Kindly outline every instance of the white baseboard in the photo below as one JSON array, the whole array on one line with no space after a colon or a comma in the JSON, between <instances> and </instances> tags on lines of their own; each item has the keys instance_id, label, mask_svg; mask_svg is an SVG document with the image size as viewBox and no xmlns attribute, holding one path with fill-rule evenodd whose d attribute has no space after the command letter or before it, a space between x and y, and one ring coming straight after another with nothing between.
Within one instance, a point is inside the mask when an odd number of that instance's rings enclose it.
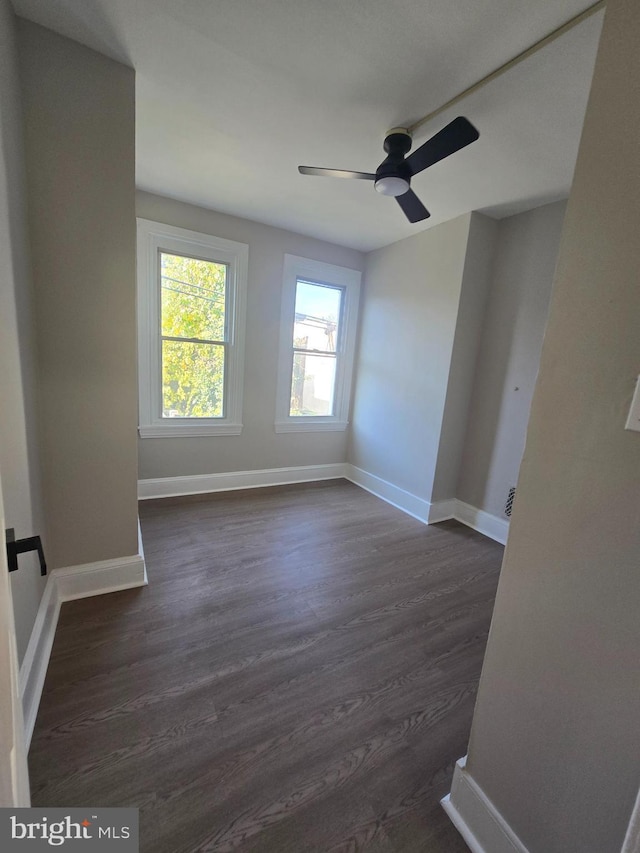
<instances>
[{"instance_id":1,"label":"white baseboard","mask_svg":"<svg viewBox=\"0 0 640 853\"><path fill-rule=\"evenodd\" d=\"M291 467L199 475L138 480L138 496L140 500L208 493L223 491L264 487L341 478L345 477L345 463L331 464Z\"/></svg>"},{"instance_id":2,"label":"white baseboard","mask_svg":"<svg viewBox=\"0 0 640 853\"><path fill-rule=\"evenodd\" d=\"M450 519L455 519L456 517L458 500L454 499L449 499L447 500L435 502L430 505L429 518L429 523L431 524Z\"/></svg>"},{"instance_id":3,"label":"white baseboard","mask_svg":"<svg viewBox=\"0 0 640 853\"><path fill-rule=\"evenodd\" d=\"M509 528L509 522L505 519L500 518L457 499L451 499L430 504L429 523L434 523L450 519L454 519L502 544L506 544Z\"/></svg>"},{"instance_id":4,"label":"white baseboard","mask_svg":"<svg viewBox=\"0 0 640 853\"><path fill-rule=\"evenodd\" d=\"M454 498L432 503L400 488L385 480L347 463L344 474L345 478L351 481L385 501L426 524L431 524L450 519L455 519L502 544L506 543L509 527L509 522Z\"/></svg>"},{"instance_id":5,"label":"white baseboard","mask_svg":"<svg viewBox=\"0 0 640 853\"><path fill-rule=\"evenodd\" d=\"M56 569L52 570L51 574L55 579L57 590L61 602L143 586L147 584L145 564L143 556L138 554L133 556Z\"/></svg>"},{"instance_id":6,"label":"white baseboard","mask_svg":"<svg viewBox=\"0 0 640 853\"><path fill-rule=\"evenodd\" d=\"M27 751L30 744L54 639L61 603L58 593L55 577L52 570L48 577L24 658L20 667L19 676L20 693L22 701L26 743Z\"/></svg>"},{"instance_id":7,"label":"white baseboard","mask_svg":"<svg viewBox=\"0 0 640 853\"><path fill-rule=\"evenodd\" d=\"M456 499L452 499L431 503L375 475L348 463L291 467L176 477L147 479L140 480L138 484L138 496L140 500L203 494L231 490L256 488L324 480L345 478L420 521L429 524L453 518L503 544L506 542L509 526L508 522Z\"/></svg>"},{"instance_id":8,"label":"white baseboard","mask_svg":"<svg viewBox=\"0 0 640 853\"><path fill-rule=\"evenodd\" d=\"M409 515L426 524L429 523L431 504L427 501L379 477L350 464L346 464L343 476L347 479Z\"/></svg>"},{"instance_id":9,"label":"white baseboard","mask_svg":"<svg viewBox=\"0 0 640 853\"><path fill-rule=\"evenodd\" d=\"M500 518L459 500L456 500L456 508L454 517L463 524L470 527L502 544L506 544L509 530L509 522L505 519Z\"/></svg>"},{"instance_id":10,"label":"white baseboard","mask_svg":"<svg viewBox=\"0 0 640 853\"><path fill-rule=\"evenodd\" d=\"M478 785L466 771L466 757L456 762L451 791L441 802L450 819L463 838L472 853L529 853L525 847Z\"/></svg>"},{"instance_id":11,"label":"white baseboard","mask_svg":"<svg viewBox=\"0 0 640 853\"><path fill-rule=\"evenodd\" d=\"M26 652L19 672L19 683L23 707L26 744L28 749L32 737L62 602L147 585L147 577L141 538L139 531L139 553L133 556L50 570Z\"/></svg>"},{"instance_id":12,"label":"white baseboard","mask_svg":"<svg viewBox=\"0 0 640 853\"><path fill-rule=\"evenodd\" d=\"M640 853L640 792L639 790L624 841L621 853Z\"/></svg>"}]
</instances>

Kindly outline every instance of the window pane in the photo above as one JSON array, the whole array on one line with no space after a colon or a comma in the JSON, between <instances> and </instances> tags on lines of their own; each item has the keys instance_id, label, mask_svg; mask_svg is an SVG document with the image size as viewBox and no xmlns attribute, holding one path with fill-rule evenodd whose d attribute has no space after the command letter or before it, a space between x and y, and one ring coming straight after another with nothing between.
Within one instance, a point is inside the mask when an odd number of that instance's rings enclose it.
<instances>
[{"instance_id":1,"label":"window pane","mask_svg":"<svg viewBox=\"0 0 640 853\"><path fill-rule=\"evenodd\" d=\"M294 353L292 378L290 416L328 416L333 415L334 389L336 366L336 360L334 356L326 356L308 355L301 353Z\"/></svg>"},{"instance_id":2,"label":"window pane","mask_svg":"<svg viewBox=\"0 0 640 853\"><path fill-rule=\"evenodd\" d=\"M161 252L162 335L220 341L225 340L225 302L227 265L220 263L207 261Z\"/></svg>"},{"instance_id":3,"label":"window pane","mask_svg":"<svg viewBox=\"0 0 640 853\"><path fill-rule=\"evenodd\" d=\"M341 288L326 286L298 280L296 288L295 314L293 344L295 348L335 352L337 340L343 292Z\"/></svg>"},{"instance_id":4,"label":"window pane","mask_svg":"<svg viewBox=\"0 0 640 853\"><path fill-rule=\"evenodd\" d=\"M164 340L162 344L162 394L163 418L179 417L223 417L224 360L226 348L222 345L216 345L169 341Z\"/></svg>"}]
</instances>

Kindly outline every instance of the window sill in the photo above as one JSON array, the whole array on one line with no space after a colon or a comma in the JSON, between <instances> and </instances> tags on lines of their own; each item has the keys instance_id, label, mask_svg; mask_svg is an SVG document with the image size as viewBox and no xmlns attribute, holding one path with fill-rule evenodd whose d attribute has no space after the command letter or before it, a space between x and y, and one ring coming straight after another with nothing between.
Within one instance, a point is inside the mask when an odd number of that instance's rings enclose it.
<instances>
[{"instance_id":1,"label":"window sill","mask_svg":"<svg viewBox=\"0 0 640 853\"><path fill-rule=\"evenodd\" d=\"M345 431L348 426L348 421L329 420L292 419L291 420L275 422L275 433L307 432L336 431Z\"/></svg>"},{"instance_id":2,"label":"window sill","mask_svg":"<svg viewBox=\"0 0 640 853\"><path fill-rule=\"evenodd\" d=\"M199 424L177 424L169 423L165 424L139 426L138 431L140 438L163 438L229 435L241 435L243 425L239 423Z\"/></svg>"}]
</instances>

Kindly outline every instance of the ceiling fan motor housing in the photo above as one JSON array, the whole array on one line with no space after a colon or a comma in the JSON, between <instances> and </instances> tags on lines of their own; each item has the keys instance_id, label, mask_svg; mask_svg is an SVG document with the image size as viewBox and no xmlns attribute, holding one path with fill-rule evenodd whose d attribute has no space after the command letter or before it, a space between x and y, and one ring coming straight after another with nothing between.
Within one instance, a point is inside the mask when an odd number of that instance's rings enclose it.
<instances>
[{"instance_id":1,"label":"ceiling fan motor housing","mask_svg":"<svg viewBox=\"0 0 640 853\"><path fill-rule=\"evenodd\" d=\"M385 195L397 196L409 191L411 173L405 161L405 156L411 148L412 141L409 132L402 128L394 128L386 136L384 142L384 150L389 154L376 170L375 189Z\"/></svg>"}]
</instances>

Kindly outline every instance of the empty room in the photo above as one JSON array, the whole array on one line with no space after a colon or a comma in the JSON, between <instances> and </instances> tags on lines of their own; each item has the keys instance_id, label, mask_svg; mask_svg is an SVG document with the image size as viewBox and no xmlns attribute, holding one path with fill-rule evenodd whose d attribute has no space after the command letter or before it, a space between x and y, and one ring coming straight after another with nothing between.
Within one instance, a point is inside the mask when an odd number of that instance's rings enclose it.
<instances>
[{"instance_id":1,"label":"empty room","mask_svg":"<svg viewBox=\"0 0 640 853\"><path fill-rule=\"evenodd\" d=\"M453 853L640 853L640 333L640 8L634 0L529 1L235 0L0 0L0 506L6 540L1 577L0 839L4 850L57 845L178 853L199 851Z\"/></svg>"}]
</instances>

